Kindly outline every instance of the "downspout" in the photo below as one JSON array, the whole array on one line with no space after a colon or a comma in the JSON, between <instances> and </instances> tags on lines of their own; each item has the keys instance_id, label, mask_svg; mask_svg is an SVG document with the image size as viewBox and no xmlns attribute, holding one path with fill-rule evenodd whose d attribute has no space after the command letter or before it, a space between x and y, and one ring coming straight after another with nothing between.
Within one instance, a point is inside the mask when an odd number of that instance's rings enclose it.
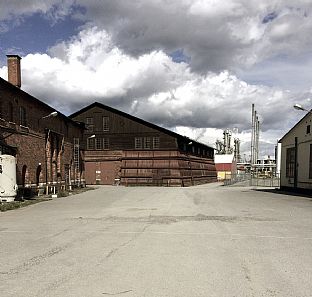
<instances>
[{"instance_id":1,"label":"downspout","mask_svg":"<svg viewBox=\"0 0 312 297\"><path fill-rule=\"evenodd\" d=\"M298 137L295 137L295 159L294 176L294 189L297 189L298 179Z\"/></svg>"}]
</instances>

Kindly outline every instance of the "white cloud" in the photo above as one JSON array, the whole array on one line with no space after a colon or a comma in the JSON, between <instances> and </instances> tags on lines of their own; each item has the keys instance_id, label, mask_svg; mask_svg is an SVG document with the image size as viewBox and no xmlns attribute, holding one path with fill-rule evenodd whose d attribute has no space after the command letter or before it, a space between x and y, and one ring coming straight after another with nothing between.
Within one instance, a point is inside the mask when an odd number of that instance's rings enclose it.
<instances>
[{"instance_id":1,"label":"white cloud","mask_svg":"<svg viewBox=\"0 0 312 297\"><path fill-rule=\"evenodd\" d=\"M55 22L72 13L73 5L80 5L86 9L75 16L86 21L85 29L71 39L54 45L46 54L30 54L22 58L23 89L66 113L70 113L96 100L121 109L153 122L173 129L183 127L195 138L200 134L202 140L211 143L211 138L224 129L238 127L243 141L247 146L250 127L250 105L254 102L262 118L263 142L272 143L290 128L300 116L291 109L295 102L305 104L309 103L306 99L311 96L312 86L308 78L312 40L311 2L307 0L290 1L268 0L259 1L239 0L222 1L212 0L152 0L148 1L96 0L52 0L48 1L26 0L21 5L20 1L8 1L7 6L1 5L0 20L17 20L33 13L42 13ZM168 54L180 49L189 59L189 63L174 63ZM0 30L8 30L6 21L0 24ZM6 67L0 68L0 76L6 77ZM292 81L297 87L291 86Z\"/></svg>"},{"instance_id":2,"label":"white cloud","mask_svg":"<svg viewBox=\"0 0 312 297\"><path fill-rule=\"evenodd\" d=\"M252 85L240 80L228 71L217 73L208 72L204 75L191 72L190 67L184 63L174 63L170 57L161 51L155 51L136 57L132 57L113 44L111 37L107 32L94 27L80 32L79 35L67 42L63 42L50 49L49 54L30 54L22 58L22 65L23 89L67 114L96 101L116 107L152 122L175 130L212 145L222 129L238 127L244 142L248 141L245 133L250 133L251 103L256 103L257 108L263 119L262 131L277 130L281 134L288 129L291 122L285 120L285 114L292 112L293 97L291 93L282 91L281 89ZM6 66L0 69L0 76L6 78ZM268 132L264 139L270 140L270 132ZM290 116L290 121L295 116Z\"/></svg>"}]
</instances>

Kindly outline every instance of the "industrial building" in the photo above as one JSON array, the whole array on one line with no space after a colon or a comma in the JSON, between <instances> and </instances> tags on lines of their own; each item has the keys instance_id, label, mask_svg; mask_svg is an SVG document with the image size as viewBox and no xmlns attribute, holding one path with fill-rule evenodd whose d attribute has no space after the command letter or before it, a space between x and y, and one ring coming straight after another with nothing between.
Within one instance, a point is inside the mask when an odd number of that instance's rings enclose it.
<instances>
[{"instance_id":1,"label":"industrial building","mask_svg":"<svg viewBox=\"0 0 312 297\"><path fill-rule=\"evenodd\" d=\"M120 184L128 186L135 185L180 186L187 186L217 181L216 172L213 159L215 150L211 147L188 138L108 106L96 102L76 112L69 117L73 120L84 123L86 127L82 144L84 151L86 184Z\"/></svg>"},{"instance_id":2,"label":"industrial building","mask_svg":"<svg viewBox=\"0 0 312 297\"><path fill-rule=\"evenodd\" d=\"M237 174L237 164L233 154L217 154L219 155L215 155L215 160L214 158L217 173L217 177L218 181L222 181L226 179L230 179L233 177Z\"/></svg>"},{"instance_id":3,"label":"industrial building","mask_svg":"<svg viewBox=\"0 0 312 297\"><path fill-rule=\"evenodd\" d=\"M281 155L280 178L280 185L281 189L302 192L312 193L312 132L311 127L312 115L311 110L289 131L280 139L279 143L281 143Z\"/></svg>"},{"instance_id":4,"label":"industrial building","mask_svg":"<svg viewBox=\"0 0 312 297\"><path fill-rule=\"evenodd\" d=\"M20 89L21 85L21 76L20 57L16 55L7 55L8 67L8 82L0 77L0 155L13 155L16 159L16 178L17 184L20 189L35 189L42 188L49 192L54 191L56 187L69 185L69 184L80 181L83 176L83 170L82 155L80 150L79 143L83 133L84 126L76 122L67 117L60 112ZM2 170L1 174L8 174ZM1 183L0 188L6 186Z\"/></svg>"}]
</instances>

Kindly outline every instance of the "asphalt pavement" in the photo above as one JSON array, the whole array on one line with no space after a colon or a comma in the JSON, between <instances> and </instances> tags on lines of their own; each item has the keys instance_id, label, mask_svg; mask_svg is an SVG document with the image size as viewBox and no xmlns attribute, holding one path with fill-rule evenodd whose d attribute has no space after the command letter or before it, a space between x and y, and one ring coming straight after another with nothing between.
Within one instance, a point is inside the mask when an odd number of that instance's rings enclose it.
<instances>
[{"instance_id":1,"label":"asphalt pavement","mask_svg":"<svg viewBox=\"0 0 312 297\"><path fill-rule=\"evenodd\" d=\"M104 186L77 195L55 199L0 214L0 296L77 297L115 296L128 297L206 297L210 296L231 297L255 296L312 297L312 198L273 193L263 189L256 190L248 187L222 187L219 183L186 188Z\"/></svg>"}]
</instances>

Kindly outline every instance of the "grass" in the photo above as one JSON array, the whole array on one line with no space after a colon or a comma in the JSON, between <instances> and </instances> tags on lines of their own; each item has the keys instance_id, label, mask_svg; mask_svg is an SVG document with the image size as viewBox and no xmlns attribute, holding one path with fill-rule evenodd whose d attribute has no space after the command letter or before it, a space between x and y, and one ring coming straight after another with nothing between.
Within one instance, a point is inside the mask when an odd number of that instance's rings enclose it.
<instances>
[{"instance_id":1,"label":"grass","mask_svg":"<svg viewBox=\"0 0 312 297\"><path fill-rule=\"evenodd\" d=\"M41 202L45 201L50 200L49 196L41 196L44 198L37 198L29 199L21 201L17 200L12 202L0 202L0 212L17 209L23 207L24 207ZM71 192L65 191L61 191L58 193L58 197L66 197L70 195L73 195L81 193L89 190L93 190L93 188L85 187L83 188L74 188Z\"/></svg>"},{"instance_id":2,"label":"grass","mask_svg":"<svg viewBox=\"0 0 312 297\"><path fill-rule=\"evenodd\" d=\"M26 200L22 201L4 202L0 202L0 211L2 212L28 206L34 204L44 201L47 201L47 199L42 199L38 198L36 199Z\"/></svg>"}]
</instances>

